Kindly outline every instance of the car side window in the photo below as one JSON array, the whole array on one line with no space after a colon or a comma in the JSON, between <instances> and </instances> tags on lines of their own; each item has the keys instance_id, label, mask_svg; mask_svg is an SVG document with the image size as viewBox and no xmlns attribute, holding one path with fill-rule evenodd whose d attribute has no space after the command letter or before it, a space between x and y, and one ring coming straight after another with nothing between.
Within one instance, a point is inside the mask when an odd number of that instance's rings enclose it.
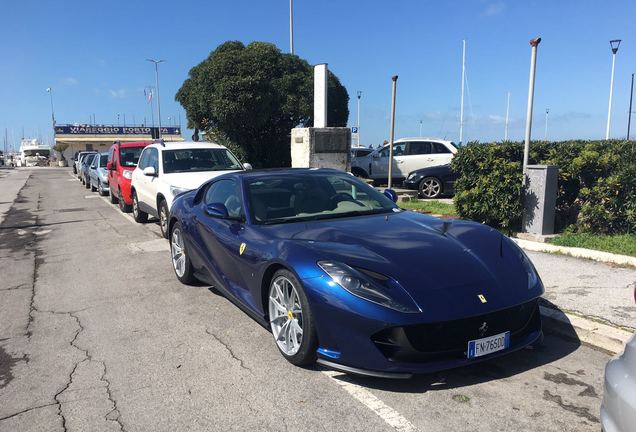
<instances>
[{"instance_id":1,"label":"car side window","mask_svg":"<svg viewBox=\"0 0 636 432\"><path fill-rule=\"evenodd\" d=\"M203 202L207 205L215 203L219 203L224 204L228 211L228 215L231 217L236 218L242 217L243 213L242 196L241 198L240 188L237 181L233 179L225 179L214 182L208 189Z\"/></svg>"},{"instance_id":2,"label":"car side window","mask_svg":"<svg viewBox=\"0 0 636 432\"><path fill-rule=\"evenodd\" d=\"M409 154L412 155L430 154L431 152L431 143L429 142L415 141L417 142L411 142L409 148Z\"/></svg>"},{"instance_id":3,"label":"car side window","mask_svg":"<svg viewBox=\"0 0 636 432\"><path fill-rule=\"evenodd\" d=\"M451 151L444 145L440 143L432 143L434 147L433 149L433 153L442 154L447 153L451 153Z\"/></svg>"},{"instance_id":4,"label":"car side window","mask_svg":"<svg viewBox=\"0 0 636 432\"><path fill-rule=\"evenodd\" d=\"M149 151L147 163L147 166L152 167L154 167L156 173L158 174L158 165L159 167L158 160L158 150L155 148L150 148Z\"/></svg>"},{"instance_id":5,"label":"car side window","mask_svg":"<svg viewBox=\"0 0 636 432\"><path fill-rule=\"evenodd\" d=\"M150 150L148 147L146 150L145 148L141 155L138 163L138 167L142 170L148 166L147 161L148 161L148 157Z\"/></svg>"},{"instance_id":6,"label":"car side window","mask_svg":"<svg viewBox=\"0 0 636 432\"><path fill-rule=\"evenodd\" d=\"M401 156L406 154L406 148L407 142L402 142L404 143L398 143L393 145L393 156ZM389 146L386 146L383 150L379 152L380 157L389 157Z\"/></svg>"}]
</instances>

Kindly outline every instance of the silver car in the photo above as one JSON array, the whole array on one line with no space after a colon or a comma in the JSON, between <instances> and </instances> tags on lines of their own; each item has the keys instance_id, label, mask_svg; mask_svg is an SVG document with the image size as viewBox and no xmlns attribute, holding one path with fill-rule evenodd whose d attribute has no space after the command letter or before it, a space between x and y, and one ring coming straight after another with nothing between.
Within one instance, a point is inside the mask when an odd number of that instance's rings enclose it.
<instances>
[{"instance_id":1,"label":"silver car","mask_svg":"<svg viewBox=\"0 0 636 432\"><path fill-rule=\"evenodd\" d=\"M74 161L74 172L81 181L82 175L81 177L80 170L81 164L84 158L89 154L93 154L96 152L94 151L84 151L78 153L76 158Z\"/></svg>"},{"instance_id":2,"label":"silver car","mask_svg":"<svg viewBox=\"0 0 636 432\"><path fill-rule=\"evenodd\" d=\"M109 153L107 152L97 154L88 169L89 185L92 192L96 191L101 195L106 195L109 193L108 178L108 174L106 169L106 165L108 161Z\"/></svg>"},{"instance_id":3,"label":"silver car","mask_svg":"<svg viewBox=\"0 0 636 432\"><path fill-rule=\"evenodd\" d=\"M608 363L605 370L604 391L603 402L601 408L601 421L603 432L630 432L636 430L636 334L627 343L623 354L612 359ZM633 297L636 302L636 286Z\"/></svg>"}]
</instances>

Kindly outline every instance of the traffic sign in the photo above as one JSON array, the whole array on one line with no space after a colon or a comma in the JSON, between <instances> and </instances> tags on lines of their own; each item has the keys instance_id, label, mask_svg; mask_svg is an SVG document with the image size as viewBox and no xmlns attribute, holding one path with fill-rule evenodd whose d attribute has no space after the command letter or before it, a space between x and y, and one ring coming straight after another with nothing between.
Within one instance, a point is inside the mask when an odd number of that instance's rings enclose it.
<instances>
[{"instance_id":1,"label":"traffic sign","mask_svg":"<svg viewBox=\"0 0 636 432\"><path fill-rule=\"evenodd\" d=\"M358 127L354 127L356 126L352 127L351 126L351 130L353 134L357 134L358 132Z\"/></svg>"}]
</instances>

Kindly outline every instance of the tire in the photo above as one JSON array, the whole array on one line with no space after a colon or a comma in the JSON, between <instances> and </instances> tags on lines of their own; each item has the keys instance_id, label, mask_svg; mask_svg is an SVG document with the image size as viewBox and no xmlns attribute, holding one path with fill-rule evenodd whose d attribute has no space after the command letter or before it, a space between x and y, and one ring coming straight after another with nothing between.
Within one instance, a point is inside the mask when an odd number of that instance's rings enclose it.
<instances>
[{"instance_id":1,"label":"tire","mask_svg":"<svg viewBox=\"0 0 636 432\"><path fill-rule=\"evenodd\" d=\"M98 180L97 187L97 191L100 196L105 196L105 189L104 191L103 186L100 180Z\"/></svg>"},{"instance_id":2,"label":"tire","mask_svg":"<svg viewBox=\"0 0 636 432\"><path fill-rule=\"evenodd\" d=\"M140 210L139 208L137 195L135 191L133 191L133 203L132 207L133 217L136 222L141 223L146 223L148 218L148 214Z\"/></svg>"},{"instance_id":3,"label":"tire","mask_svg":"<svg viewBox=\"0 0 636 432\"><path fill-rule=\"evenodd\" d=\"M282 269L274 274L269 286L268 299L268 306L270 326L276 344L283 357L291 363L298 366L313 364L316 359L317 339L313 317L306 295L301 284L292 272ZM302 332L298 343L298 330Z\"/></svg>"},{"instance_id":4,"label":"tire","mask_svg":"<svg viewBox=\"0 0 636 432\"><path fill-rule=\"evenodd\" d=\"M169 236L170 242L170 252L174 270L177 278L181 283L188 285L194 284L197 280L194 276L194 270L188 256L183 235L183 230L180 223L176 222L173 226Z\"/></svg>"},{"instance_id":5,"label":"tire","mask_svg":"<svg viewBox=\"0 0 636 432\"><path fill-rule=\"evenodd\" d=\"M112 189L109 189L110 200L111 204L118 204L119 200L118 199L113 192Z\"/></svg>"},{"instance_id":6,"label":"tire","mask_svg":"<svg viewBox=\"0 0 636 432\"><path fill-rule=\"evenodd\" d=\"M170 236L168 225L169 225L169 210L167 204L165 200L161 200L158 205L159 215L159 219L161 232L164 238L168 239Z\"/></svg>"},{"instance_id":7,"label":"tire","mask_svg":"<svg viewBox=\"0 0 636 432\"><path fill-rule=\"evenodd\" d=\"M91 192L95 192L97 189L93 184L92 179L90 179L90 188Z\"/></svg>"},{"instance_id":8,"label":"tire","mask_svg":"<svg viewBox=\"0 0 636 432\"><path fill-rule=\"evenodd\" d=\"M132 206L125 203L122 196L121 195L121 190L119 190L117 200L120 210L125 213L130 213L132 210Z\"/></svg>"},{"instance_id":9,"label":"tire","mask_svg":"<svg viewBox=\"0 0 636 432\"><path fill-rule=\"evenodd\" d=\"M418 189L419 195L423 198L433 199L437 198L441 195L443 191L443 187L441 182L438 178L434 177L426 177L421 180Z\"/></svg>"},{"instance_id":10,"label":"tire","mask_svg":"<svg viewBox=\"0 0 636 432\"><path fill-rule=\"evenodd\" d=\"M89 189L90 187L90 180L87 180L85 177L84 181L84 185L86 189Z\"/></svg>"}]
</instances>

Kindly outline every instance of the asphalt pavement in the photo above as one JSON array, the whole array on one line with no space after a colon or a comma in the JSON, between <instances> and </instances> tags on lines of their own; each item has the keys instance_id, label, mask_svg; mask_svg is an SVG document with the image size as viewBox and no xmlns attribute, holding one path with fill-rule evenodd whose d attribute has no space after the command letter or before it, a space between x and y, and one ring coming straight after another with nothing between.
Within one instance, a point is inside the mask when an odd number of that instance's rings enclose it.
<instances>
[{"instance_id":1,"label":"asphalt pavement","mask_svg":"<svg viewBox=\"0 0 636 432\"><path fill-rule=\"evenodd\" d=\"M450 431L598 431L603 371L608 355L548 334L544 345L466 368L396 381L353 377L315 367L297 368L286 362L278 352L270 334L209 286L189 287L178 283L171 267L167 241L161 238L156 223L139 224L72 178L68 168L14 170L0 177L0 202L12 204L0 226L0 431L174 431L178 430L261 431ZM545 262L548 267L562 264Z\"/></svg>"}]
</instances>

